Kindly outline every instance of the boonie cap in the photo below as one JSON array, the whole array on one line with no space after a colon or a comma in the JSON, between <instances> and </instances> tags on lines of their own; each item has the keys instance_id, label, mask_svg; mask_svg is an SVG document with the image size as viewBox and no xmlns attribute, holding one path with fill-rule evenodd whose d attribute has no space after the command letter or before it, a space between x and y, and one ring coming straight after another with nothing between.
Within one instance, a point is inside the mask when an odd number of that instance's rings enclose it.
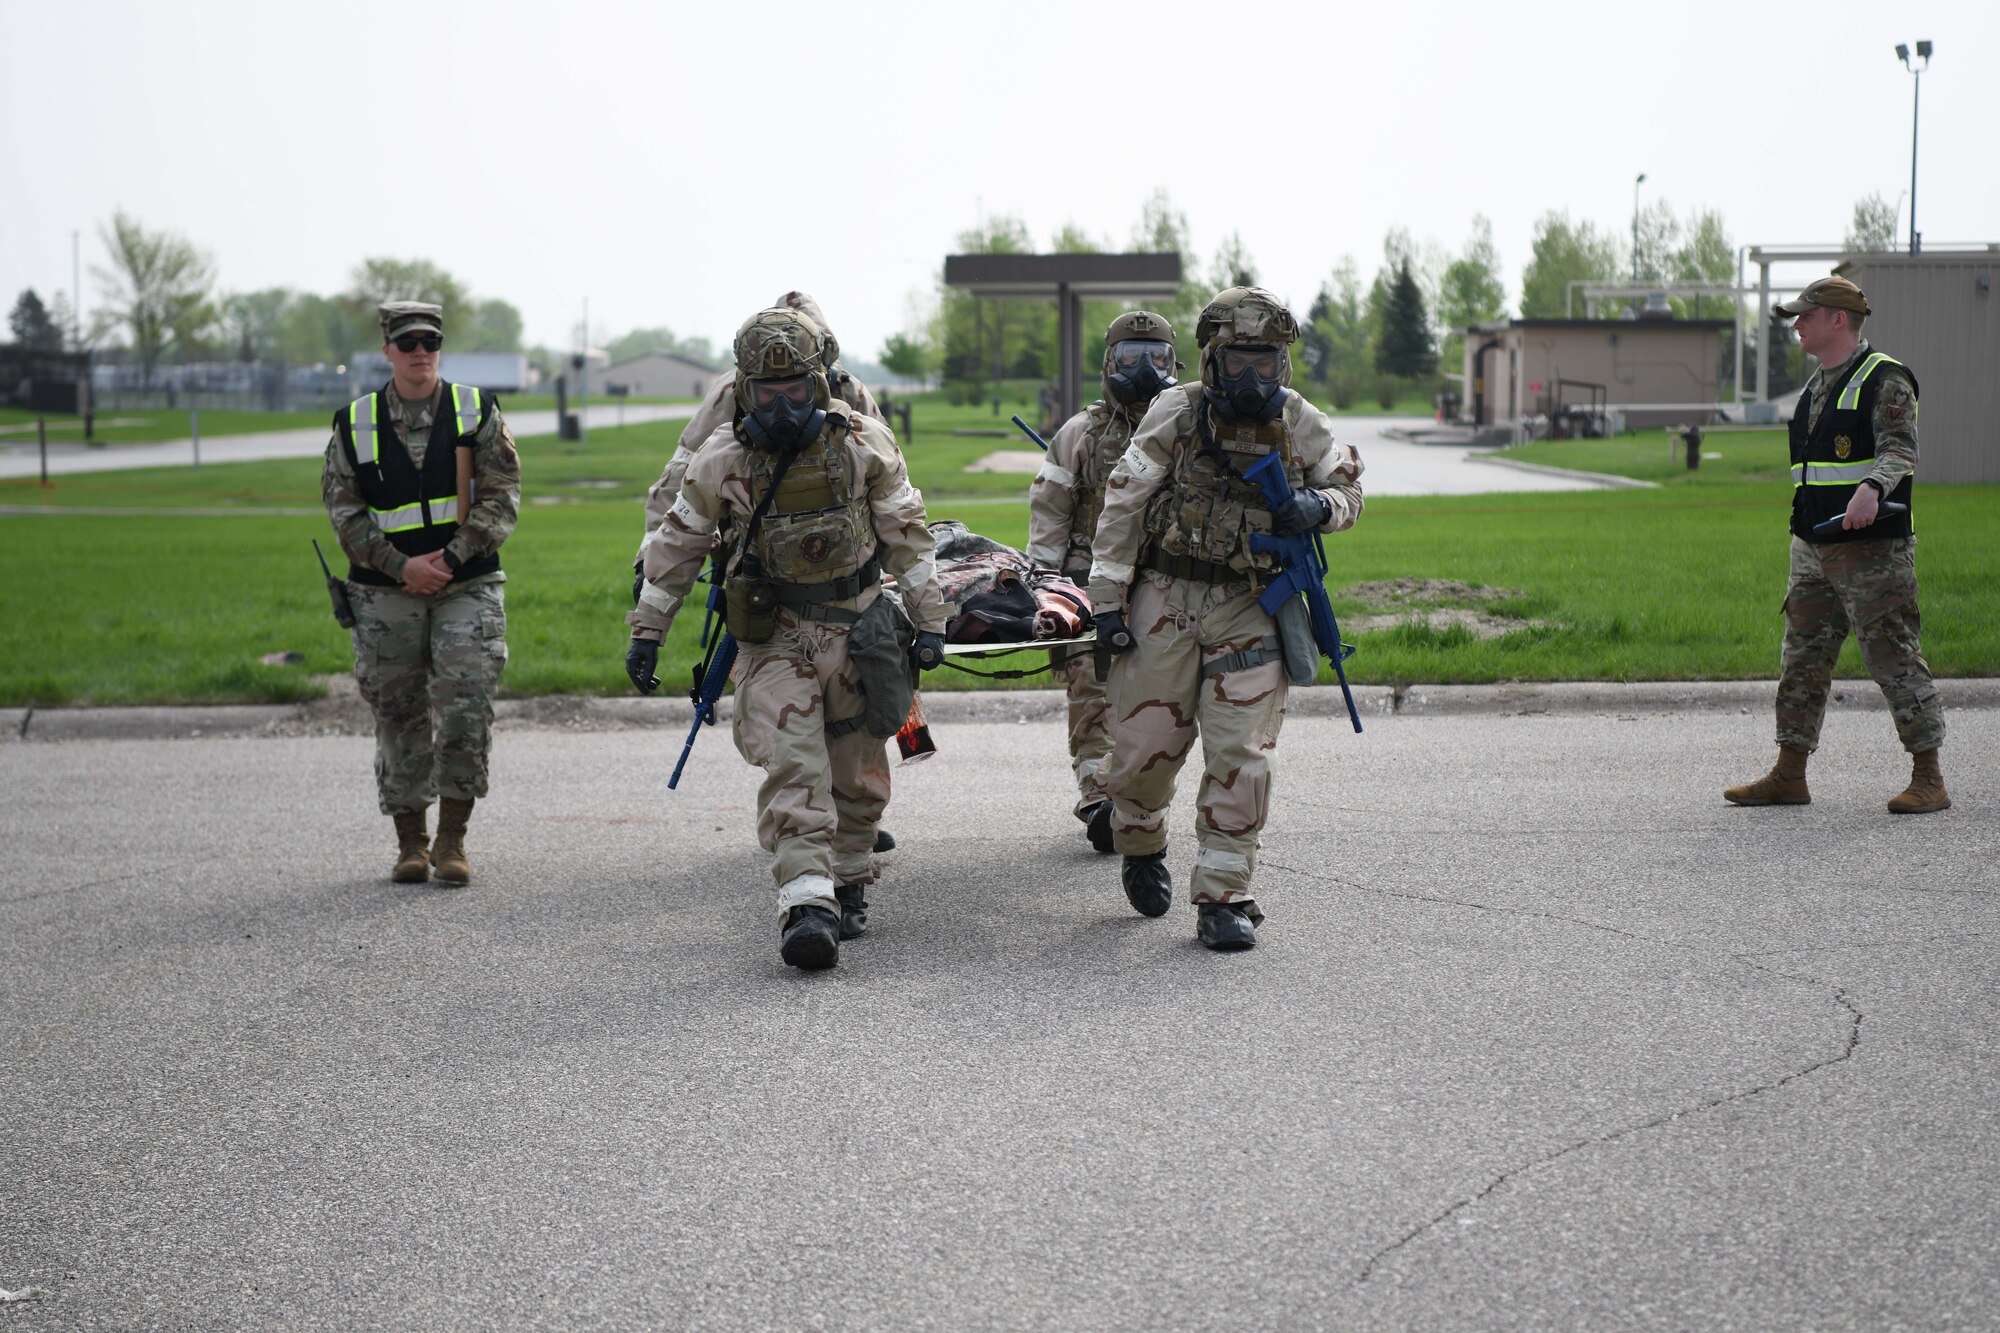
<instances>
[{"instance_id":1,"label":"boonie cap","mask_svg":"<svg viewBox=\"0 0 2000 1333\"><path fill-rule=\"evenodd\" d=\"M442 309L440 305L411 301L399 301L381 304L377 309L385 343L405 334L429 332L442 336Z\"/></svg>"},{"instance_id":2,"label":"boonie cap","mask_svg":"<svg viewBox=\"0 0 2000 1333\"><path fill-rule=\"evenodd\" d=\"M1776 305L1776 311L1789 316L1797 316L1814 307L1820 307L1845 310L1865 315L1872 313L1865 296L1856 284L1844 277L1832 276L1810 283L1794 300Z\"/></svg>"}]
</instances>

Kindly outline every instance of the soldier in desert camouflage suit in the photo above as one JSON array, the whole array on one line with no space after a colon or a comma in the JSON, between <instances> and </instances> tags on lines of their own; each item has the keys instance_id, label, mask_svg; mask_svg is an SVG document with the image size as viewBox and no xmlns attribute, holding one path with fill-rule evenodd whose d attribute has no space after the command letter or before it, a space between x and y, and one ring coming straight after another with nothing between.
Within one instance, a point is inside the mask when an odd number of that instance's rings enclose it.
<instances>
[{"instance_id":1,"label":"soldier in desert camouflage suit","mask_svg":"<svg viewBox=\"0 0 2000 1333\"><path fill-rule=\"evenodd\" d=\"M1198 318L1202 382L1161 392L1111 474L1096 536L1089 588L1100 643L1120 652L1107 681L1112 755L1103 780L1114 804L1112 825L1128 899L1143 915L1164 915L1172 901L1171 876L1165 864L1166 820L1178 772L1199 733L1205 765L1197 798L1197 853L1189 884L1201 943L1220 950L1248 948L1263 917L1250 888L1270 799L1275 753L1289 689L1274 621L1257 600L1276 558L1250 549L1252 533L1336 532L1352 526L1362 512L1361 459L1334 439L1326 416L1289 389L1289 347L1299 336L1296 321L1275 296L1257 287L1235 287L1218 294ZM1293 499L1276 513L1242 472L1270 452L1282 456Z\"/></svg>"},{"instance_id":2,"label":"soldier in desert camouflage suit","mask_svg":"<svg viewBox=\"0 0 2000 1333\"><path fill-rule=\"evenodd\" d=\"M375 715L379 808L395 820L400 851L391 876L399 882L469 882L471 872L463 837L475 800L487 795L493 693L507 658L503 573L496 553L518 520L521 469L511 434L492 395L438 379L437 362L443 335L441 307L413 301L381 305L379 315L393 376L388 385L336 412L322 478L323 498L339 541L350 561L347 587L357 622L352 632L359 689ZM429 844L426 813L433 798L441 803L437 843ZM469 455L470 485L463 485L461 461Z\"/></svg>"},{"instance_id":3,"label":"soldier in desert camouflage suit","mask_svg":"<svg viewBox=\"0 0 2000 1333\"><path fill-rule=\"evenodd\" d=\"M783 306L756 314L737 332L737 409L700 447L671 506L642 549L643 587L627 623L633 628L626 669L642 693L655 688L658 649L718 539L732 596L768 587L773 605L761 623L732 605L729 628L738 637L734 737L742 757L766 771L758 796L758 841L773 856L784 960L813 970L837 963L839 939L857 937L865 924L864 886L875 877L870 851L891 789L884 741L862 726L861 678L849 653L850 630L885 592L882 574L893 576L916 631L912 660L928 667L942 660L945 607L934 581L933 545L921 496L912 486L890 428L833 397L821 368L819 331L807 317Z\"/></svg>"},{"instance_id":4,"label":"soldier in desert camouflage suit","mask_svg":"<svg viewBox=\"0 0 2000 1333\"><path fill-rule=\"evenodd\" d=\"M1058 570L1078 584L1086 582L1107 478L1127 446L1133 430L1159 392L1176 384L1175 373L1181 367L1175 356L1172 329L1164 318L1147 310L1123 313L1108 327L1102 373L1104 397L1068 419L1050 441L1048 454L1030 488L1030 533L1027 554L1036 565ZM1112 806L1101 775L1112 746L1105 723L1107 695L1089 654L1077 654L1064 659L1055 669L1068 694L1068 747L1079 794L1074 809L1097 851L1112 853Z\"/></svg>"},{"instance_id":5,"label":"soldier in desert camouflage suit","mask_svg":"<svg viewBox=\"0 0 2000 1333\"><path fill-rule=\"evenodd\" d=\"M1859 334L1870 307L1860 289L1843 277L1812 282L1796 300L1775 307L1793 317L1802 347L1821 363L1802 392L1791 425L1792 535L1782 667L1776 703L1778 760L1766 777L1725 791L1725 799L1739 805L1809 804L1806 759L1816 746L1837 657L1850 631L1856 635L1864 664L1887 698L1899 737L1912 758L1911 782L1886 806L1893 813L1926 813L1950 807L1938 760L1945 729L1941 701L1920 647L1912 513L1913 476L1918 462L1916 378L1908 367L1871 347ZM1903 513L1883 513L1889 501L1906 506Z\"/></svg>"}]
</instances>

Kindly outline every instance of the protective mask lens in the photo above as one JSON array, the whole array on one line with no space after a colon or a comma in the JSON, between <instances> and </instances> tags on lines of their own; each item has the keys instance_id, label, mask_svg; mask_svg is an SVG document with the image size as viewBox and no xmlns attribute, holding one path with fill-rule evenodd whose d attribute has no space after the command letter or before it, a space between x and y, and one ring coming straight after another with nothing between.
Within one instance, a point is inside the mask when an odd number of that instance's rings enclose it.
<instances>
[{"instance_id":1,"label":"protective mask lens","mask_svg":"<svg viewBox=\"0 0 2000 1333\"><path fill-rule=\"evenodd\" d=\"M787 379L752 381L751 396L753 409L762 412L771 411L783 404L795 409L809 410L813 403L814 393L810 377L802 376Z\"/></svg>"},{"instance_id":2,"label":"protective mask lens","mask_svg":"<svg viewBox=\"0 0 2000 1333\"><path fill-rule=\"evenodd\" d=\"M1120 371L1129 372L1136 370L1142 363L1149 362L1163 377L1171 372L1174 360L1173 349L1169 344L1157 341L1127 340L1115 345L1113 351L1114 366Z\"/></svg>"},{"instance_id":3,"label":"protective mask lens","mask_svg":"<svg viewBox=\"0 0 2000 1333\"><path fill-rule=\"evenodd\" d=\"M1233 347L1222 350L1221 371L1224 376L1234 380L1247 372L1268 383L1276 383L1280 377L1279 353L1277 349L1264 347Z\"/></svg>"}]
</instances>

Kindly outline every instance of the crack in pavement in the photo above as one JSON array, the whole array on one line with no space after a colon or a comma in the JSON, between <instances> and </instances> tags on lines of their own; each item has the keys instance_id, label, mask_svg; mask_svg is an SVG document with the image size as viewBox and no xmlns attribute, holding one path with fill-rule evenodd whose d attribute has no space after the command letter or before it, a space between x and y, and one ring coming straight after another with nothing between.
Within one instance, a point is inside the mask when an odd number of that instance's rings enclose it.
<instances>
[{"instance_id":1,"label":"crack in pavement","mask_svg":"<svg viewBox=\"0 0 2000 1333\"><path fill-rule=\"evenodd\" d=\"M10 906L64 895L139 878L137 872L62 888L52 889L11 898L0 899L0 907Z\"/></svg>"},{"instance_id":2,"label":"crack in pavement","mask_svg":"<svg viewBox=\"0 0 2000 1333\"><path fill-rule=\"evenodd\" d=\"M1828 987L1831 997L1847 1016L1840 1050L1772 1080L1724 1096L1709 1098L1636 1124L1580 1139L1498 1173L1476 1192L1451 1204L1368 1256L1355 1277L1356 1285L1368 1282L1386 1260L1523 1175L1588 1148L1607 1145L1721 1107L1782 1090L1798 1080L1850 1059L1860 1045L1864 1014L1846 990L1822 978L1786 972L1751 961L1755 954L1724 954L1726 962L1790 981ZM1267 861L1262 865L1298 876L1325 880L1353 891L1475 911L1552 920L1655 946L1700 954L1695 945L1644 935L1600 922L1559 913L1382 889Z\"/></svg>"}]
</instances>

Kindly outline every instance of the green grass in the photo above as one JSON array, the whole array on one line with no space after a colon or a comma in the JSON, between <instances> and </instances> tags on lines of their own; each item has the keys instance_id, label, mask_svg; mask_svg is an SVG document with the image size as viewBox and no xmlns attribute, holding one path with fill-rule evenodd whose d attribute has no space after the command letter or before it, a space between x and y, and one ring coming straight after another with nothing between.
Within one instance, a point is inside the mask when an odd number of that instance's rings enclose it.
<instances>
[{"instance_id":1,"label":"green grass","mask_svg":"<svg viewBox=\"0 0 2000 1333\"><path fill-rule=\"evenodd\" d=\"M1753 481L1789 482L1788 434L1782 429L1759 430L1704 432L1700 467L1692 472L1686 466L1686 450L1678 435L1662 430L1645 431L1618 438L1538 441L1501 451L1499 456L1530 463L1625 476L1675 486L1706 486Z\"/></svg>"},{"instance_id":2,"label":"green grass","mask_svg":"<svg viewBox=\"0 0 2000 1333\"><path fill-rule=\"evenodd\" d=\"M147 408L98 412L92 443L111 445L150 443L190 438L191 430L190 411ZM198 418L203 438L327 426L331 418L331 411L281 412L246 412L201 409ZM0 444L35 444L38 435L32 428L37 414L19 409L0 409ZM46 418L50 443L85 443L82 418L73 414L51 415Z\"/></svg>"},{"instance_id":3,"label":"green grass","mask_svg":"<svg viewBox=\"0 0 2000 1333\"><path fill-rule=\"evenodd\" d=\"M1513 589L1490 613L1520 621L1522 628L1490 641L1407 617L1383 629L1348 636L1360 646L1348 673L1358 683L1772 678L1777 667L1785 573L1787 480L1768 467L1769 440L1723 434L1717 451L1743 451L1738 473L1716 463L1653 490L1374 499L1356 530L1327 539L1336 609L1351 626L1370 609L1338 592L1361 582L1417 576ZM323 516L0 518L0 705L291 700L315 692L309 676L351 669L346 636L332 622L308 539L331 546ZM673 448L680 422L595 431L585 451L542 437L522 444L527 505L506 550L511 650L505 693L622 693L631 561L642 525L640 498ZM2000 557L1988 538L2000 506L2000 486L1928 487L1918 499L1927 657L1940 676L2000 674ZM0 484L0 502L169 507L226 504L317 509L317 459L62 477L52 490ZM992 428L991 411L919 400L907 456L934 518L961 518L985 534L1020 547L1027 539L1026 474L979 476L957 471L970 457L1017 446L1007 439L951 436L951 428ZM1558 442L1562 464L1602 471L1643 468L1665 442ZM662 658L667 689L683 689L701 617L683 615ZM947 670L927 677L927 688L980 688L983 683ZM305 653L302 667L262 667L256 658L282 649ZM1841 672L1863 674L1850 644Z\"/></svg>"}]
</instances>

